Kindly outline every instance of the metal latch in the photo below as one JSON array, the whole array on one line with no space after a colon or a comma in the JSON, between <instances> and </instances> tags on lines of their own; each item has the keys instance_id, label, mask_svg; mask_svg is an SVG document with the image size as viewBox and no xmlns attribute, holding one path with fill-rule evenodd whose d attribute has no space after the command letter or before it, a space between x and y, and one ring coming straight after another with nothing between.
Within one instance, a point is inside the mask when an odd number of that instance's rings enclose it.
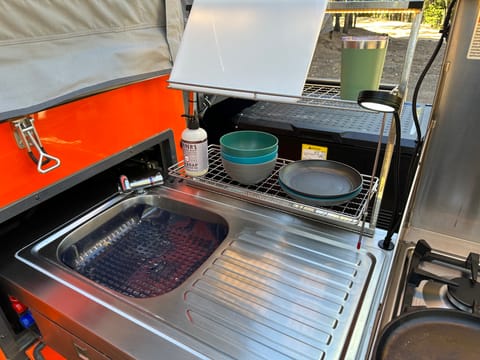
<instances>
[{"instance_id":1,"label":"metal latch","mask_svg":"<svg viewBox=\"0 0 480 360\"><path fill-rule=\"evenodd\" d=\"M14 127L15 131L14 133L17 144L21 150L22 149L26 148L29 156L36 165L38 172L44 174L60 166L60 159L48 154L43 147L42 143L34 126L34 119L31 117L27 117L22 119L13 121L12 123ZM52 162L53 162L49 167L45 166ZM38 155L34 155L33 148L35 151Z\"/></svg>"}]
</instances>

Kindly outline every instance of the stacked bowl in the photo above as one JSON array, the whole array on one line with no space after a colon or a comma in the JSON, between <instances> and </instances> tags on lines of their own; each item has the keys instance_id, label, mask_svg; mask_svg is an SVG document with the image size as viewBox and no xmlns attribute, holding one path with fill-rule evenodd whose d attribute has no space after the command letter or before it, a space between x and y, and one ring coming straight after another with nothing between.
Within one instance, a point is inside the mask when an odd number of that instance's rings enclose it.
<instances>
[{"instance_id":1,"label":"stacked bowl","mask_svg":"<svg viewBox=\"0 0 480 360\"><path fill-rule=\"evenodd\" d=\"M230 178L244 185L253 185L262 181L270 175L274 169L278 155L278 139L272 134L265 132L249 130L241 130L228 133L222 136L220 140L221 155L223 167Z\"/></svg>"}]
</instances>

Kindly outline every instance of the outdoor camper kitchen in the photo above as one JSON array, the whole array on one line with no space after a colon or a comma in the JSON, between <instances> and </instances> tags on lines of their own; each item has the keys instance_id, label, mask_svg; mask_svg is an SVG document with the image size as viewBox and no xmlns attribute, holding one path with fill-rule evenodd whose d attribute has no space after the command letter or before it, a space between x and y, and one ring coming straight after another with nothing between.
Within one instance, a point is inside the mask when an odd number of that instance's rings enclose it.
<instances>
[{"instance_id":1,"label":"outdoor camper kitchen","mask_svg":"<svg viewBox=\"0 0 480 360\"><path fill-rule=\"evenodd\" d=\"M417 101L422 78L412 85L411 70L426 5L423 1L232 0L28 1L0 0L0 141L3 170L0 179L0 359L424 359L476 359L480 331L480 201L478 160L480 125L475 106L480 94L480 0L449 0L429 63L422 64L426 75L435 57L441 65L431 104ZM396 84L386 83L381 77L390 39L386 34L357 38L349 34L341 37L341 72L336 79L308 75L319 36L333 36L326 22L347 21L373 14L396 14L408 18L409 32Z\"/></svg>"}]
</instances>

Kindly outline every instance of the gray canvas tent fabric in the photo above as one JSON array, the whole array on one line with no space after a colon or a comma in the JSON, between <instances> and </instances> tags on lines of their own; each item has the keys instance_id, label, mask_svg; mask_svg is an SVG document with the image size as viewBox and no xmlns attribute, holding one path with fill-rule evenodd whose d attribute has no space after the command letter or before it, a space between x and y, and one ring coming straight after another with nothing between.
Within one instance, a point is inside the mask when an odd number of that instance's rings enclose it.
<instances>
[{"instance_id":1,"label":"gray canvas tent fabric","mask_svg":"<svg viewBox=\"0 0 480 360\"><path fill-rule=\"evenodd\" d=\"M125 84L161 75L170 71L183 31L184 17L181 0L0 0L0 121L42 110L58 104Z\"/></svg>"}]
</instances>

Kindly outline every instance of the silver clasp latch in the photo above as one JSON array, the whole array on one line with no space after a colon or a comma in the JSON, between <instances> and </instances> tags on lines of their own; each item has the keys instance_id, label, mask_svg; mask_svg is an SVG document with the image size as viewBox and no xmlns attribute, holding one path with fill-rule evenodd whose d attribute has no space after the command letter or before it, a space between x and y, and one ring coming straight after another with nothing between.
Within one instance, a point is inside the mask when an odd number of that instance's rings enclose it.
<instances>
[{"instance_id":1,"label":"silver clasp latch","mask_svg":"<svg viewBox=\"0 0 480 360\"><path fill-rule=\"evenodd\" d=\"M44 174L60 166L60 159L48 154L44 149L34 125L34 119L31 117L27 117L22 119L13 121L12 123L15 130L14 135L20 149L26 148L29 156L36 165L38 172ZM34 148L38 154L38 158L33 152L32 148ZM45 165L49 164L53 160L53 164L47 167Z\"/></svg>"}]
</instances>

